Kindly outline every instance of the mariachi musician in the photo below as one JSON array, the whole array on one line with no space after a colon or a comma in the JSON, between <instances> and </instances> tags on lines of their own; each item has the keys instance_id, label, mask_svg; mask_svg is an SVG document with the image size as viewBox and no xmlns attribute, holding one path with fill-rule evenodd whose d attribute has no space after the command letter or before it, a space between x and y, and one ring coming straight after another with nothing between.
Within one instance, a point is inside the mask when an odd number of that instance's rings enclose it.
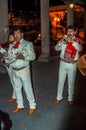
<instances>
[{"instance_id":1,"label":"mariachi musician","mask_svg":"<svg viewBox=\"0 0 86 130\"><path fill-rule=\"evenodd\" d=\"M60 51L60 64L59 69L58 84L58 89L56 99L54 103L57 104L59 104L63 98L63 91L66 78L67 76L68 80L68 103L71 107L74 103L73 101L74 87L75 82L77 67L77 61L79 57L79 53L82 49L82 45L77 42L76 39L75 34L76 36L76 30L75 26L71 25L69 25L67 29L67 35L64 35L63 37L55 47L56 52L57 51Z\"/></svg>"},{"instance_id":2,"label":"mariachi musician","mask_svg":"<svg viewBox=\"0 0 86 130\"><path fill-rule=\"evenodd\" d=\"M36 107L36 103L34 94L32 86L30 69L30 62L34 60L35 60L36 56L34 49L33 43L29 41L26 41L24 38L24 33L21 27L15 27L13 33L14 31L14 37L15 41L13 45L12 43L12 47L11 45L8 50L8 55L7 57L9 60L8 66L9 65L12 67L13 71L13 81L15 88L16 95L17 107L12 111L15 113L19 112L19 111L24 109L24 105L22 91L22 87L25 92L26 97L29 105L29 109L28 114L30 115L34 114Z\"/></svg>"}]
</instances>

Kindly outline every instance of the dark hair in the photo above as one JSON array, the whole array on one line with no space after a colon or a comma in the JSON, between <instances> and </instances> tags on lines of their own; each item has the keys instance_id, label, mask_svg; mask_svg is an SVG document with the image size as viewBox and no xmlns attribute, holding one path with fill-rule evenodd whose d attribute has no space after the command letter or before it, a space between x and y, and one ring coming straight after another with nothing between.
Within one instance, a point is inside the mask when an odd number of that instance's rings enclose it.
<instances>
[{"instance_id":1,"label":"dark hair","mask_svg":"<svg viewBox=\"0 0 86 130\"><path fill-rule=\"evenodd\" d=\"M13 33L9 33L8 38L10 35L14 36L14 34Z\"/></svg>"},{"instance_id":2,"label":"dark hair","mask_svg":"<svg viewBox=\"0 0 86 130\"><path fill-rule=\"evenodd\" d=\"M69 29L74 29L72 30L76 31L76 27L74 25L70 25L67 27L67 31Z\"/></svg>"},{"instance_id":3,"label":"dark hair","mask_svg":"<svg viewBox=\"0 0 86 130\"><path fill-rule=\"evenodd\" d=\"M23 31L22 27L14 27L13 29L13 33L14 31L18 31L19 30L22 34L23 32Z\"/></svg>"}]
</instances>

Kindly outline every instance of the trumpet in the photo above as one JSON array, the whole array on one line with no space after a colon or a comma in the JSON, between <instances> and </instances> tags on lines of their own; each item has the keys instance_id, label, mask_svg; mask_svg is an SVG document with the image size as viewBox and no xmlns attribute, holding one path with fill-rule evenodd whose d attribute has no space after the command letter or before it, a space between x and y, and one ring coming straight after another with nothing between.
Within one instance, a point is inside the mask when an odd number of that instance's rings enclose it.
<instances>
[{"instance_id":1,"label":"trumpet","mask_svg":"<svg viewBox=\"0 0 86 130\"><path fill-rule=\"evenodd\" d=\"M66 44L68 40L67 35L64 35L62 39L61 38L61 42L65 43Z\"/></svg>"},{"instance_id":2,"label":"trumpet","mask_svg":"<svg viewBox=\"0 0 86 130\"><path fill-rule=\"evenodd\" d=\"M68 35L64 35L62 39L61 38L61 43L62 41L65 45L67 42L73 42L74 41L73 36L69 35L68 37Z\"/></svg>"}]
</instances>

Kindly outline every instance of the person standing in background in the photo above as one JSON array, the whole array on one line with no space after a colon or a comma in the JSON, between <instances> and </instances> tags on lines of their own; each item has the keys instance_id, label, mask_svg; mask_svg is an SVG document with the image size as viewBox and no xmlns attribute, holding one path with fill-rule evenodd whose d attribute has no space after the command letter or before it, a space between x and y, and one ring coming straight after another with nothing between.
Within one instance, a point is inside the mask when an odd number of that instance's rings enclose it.
<instances>
[{"instance_id":1,"label":"person standing in background","mask_svg":"<svg viewBox=\"0 0 86 130\"><path fill-rule=\"evenodd\" d=\"M13 78L12 74L13 72L12 67L10 65L8 66L5 65L6 68L11 82L13 88L13 92L12 97L7 101L12 102L14 102L16 99L16 95L14 87ZM10 33L8 37L8 40L9 46L13 46L11 45L14 44L14 40L15 42L13 33ZM5 57L5 63L8 63L9 61L7 57Z\"/></svg>"},{"instance_id":2,"label":"person standing in background","mask_svg":"<svg viewBox=\"0 0 86 130\"><path fill-rule=\"evenodd\" d=\"M1 46L0 52L3 54L3 59L2 57L1 62L4 62L4 65L8 73L13 89L13 92L12 97L7 101L12 102L16 100L16 96L14 86L12 72L12 67L9 65L7 65L9 61L8 57L7 59L8 51ZM9 47L10 45L11 47L14 42L14 37L13 33L11 33L8 35L8 39L7 44L9 44ZM4 44L4 46L5 46L5 45Z\"/></svg>"},{"instance_id":3,"label":"person standing in background","mask_svg":"<svg viewBox=\"0 0 86 130\"><path fill-rule=\"evenodd\" d=\"M64 84L67 76L68 80L68 103L70 106L74 105L73 97L74 93L74 88L76 76L77 69L77 65L76 63L79 57L79 53L82 49L82 45L77 42L76 43L75 37L76 33L76 29L74 25L69 25L67 29L67 35L64 35L63 37L55 47L56 52L57 51L60 51L60 64L59 69L58 84L58 88L56 100L54 102L55 104L59 104L63 98L63 94Z\"/></svg>"}]
</instances>

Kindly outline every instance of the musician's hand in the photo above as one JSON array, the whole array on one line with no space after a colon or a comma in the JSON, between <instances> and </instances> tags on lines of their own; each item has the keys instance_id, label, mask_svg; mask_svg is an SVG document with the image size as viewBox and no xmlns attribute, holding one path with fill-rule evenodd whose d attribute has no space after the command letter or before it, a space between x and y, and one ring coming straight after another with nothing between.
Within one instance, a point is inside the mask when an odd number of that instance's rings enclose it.
<instances>
[{"instance_id":1,"label":"musician's hand","mask_svg":"<svg viewBox=\"0 0 86 130\"><path fill-rule=\"evenodd\" d=\"M4 56L8 56L8 52L6 50L3 54Z\"/></svg>"},{"instance_id":2,"label":"musician's hand","mask_svg":"<svg viewBox=\"0 0 86 130\"><path fill-rule=\"evenodd\" d=\"M21 53L17 55L16 59L23 59L24 60L25 59L23 55L23 53L22 55Z\"/></svg>"},{"instance_id":3,"label":"musician's hand","mask_svg":"<svg viewBox=\"0 0 86 130\"><path fill-rule=\"evenodd\" d=\"M0 60L1 64L4 60L4 58L1 58Z\"/></svg>"},{"instance_id":4,"label":"musician's hand","mask_svg":"<svg viewBox=\"0 0 86 130\"><path fill-rule=\"evenodd\" d=\"M72 37L71 37L68 37L68 42L72 42L73 44L74 40Z\"/></svg>"},{"instance_id":5,"label":"musician's hand","mask_svg":"<svg viewBox=\"0 0 86 130\"><path fill-rule=\"evenodd\" d=\"M2 48L1 44L0 46L0 50Z\"/></svg>"},{"instance_id":6,"label":"musician's hand","mask_svg":"<svg viewBox=\"0 0 86 130\"><path fill-rule=\"evenodd\" d=\"M67 35L65 35L64 34L63 39L67 40Z\"/></svg>"}]
</instances>

